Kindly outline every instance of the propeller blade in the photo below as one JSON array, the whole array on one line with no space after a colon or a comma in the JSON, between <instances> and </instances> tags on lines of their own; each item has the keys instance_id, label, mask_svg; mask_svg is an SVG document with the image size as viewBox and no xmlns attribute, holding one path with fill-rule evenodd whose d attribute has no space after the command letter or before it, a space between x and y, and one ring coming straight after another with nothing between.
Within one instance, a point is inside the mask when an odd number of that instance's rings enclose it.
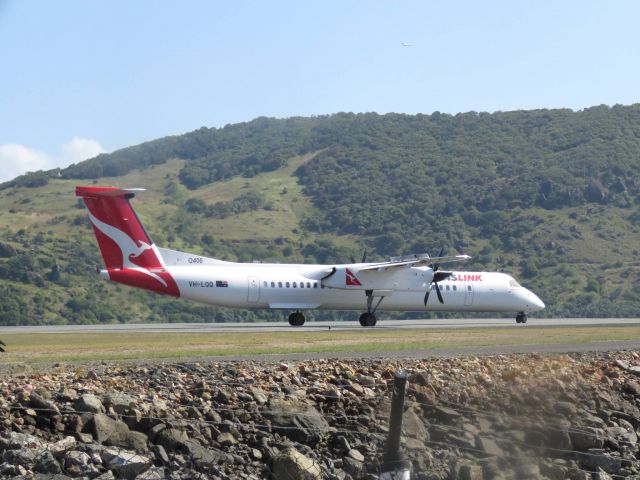
<instances>
[{"instance_id":1,"label":"propeller blade","mask_svg":"<svg viewBox=\"0 0 640 480\"><path fill-rule=\"evenodd\" d=\"M430 289L430 285L426 292L424 299L424 303L425 307L426 307L430 293L431 287Z\"/></svg>"},{"instance_id":2,"label":"propeller blade","mask_svg":"<svg viewBox=\"0 0 640 480\"><path fill-rule=\"evenodd\" d=\"M441 304L444 304L444 301L441 292L437 283L438 282L434 282L436 289L437 297Z\"/></svg>"},{"instance_id":3,"label":"propeller blade","mask_svg":"<svg viewBox=\"0 0 640 480\"><path fill-rule=\"evenodd\" d=\"M367 255L367 251L365 247L362 258L362 262L360 263L366 263Z\"/></svg>"},{"instance_id":4,"label":"propeller blade","mask_svg":"<svg viewBox=\"0 0 640 480\"><path fill-rule=\"evenodd\" d=\"M435 273L434 274L433 279L432 281L437 283L438 282L442 281L450 277L453 273L454 272L437 272Z\"/></svg>"}]
</instances>

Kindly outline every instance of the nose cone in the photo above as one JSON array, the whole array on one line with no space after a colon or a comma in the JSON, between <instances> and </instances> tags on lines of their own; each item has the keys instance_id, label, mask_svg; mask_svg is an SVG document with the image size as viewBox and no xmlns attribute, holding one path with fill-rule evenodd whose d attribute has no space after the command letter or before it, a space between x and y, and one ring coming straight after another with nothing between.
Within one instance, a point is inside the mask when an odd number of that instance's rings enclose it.
<instances>
[{"instance_id":1,"label":"nose cone","mask_svg":"<svg viewBox=\"0 0 640 480\"><path fill-rule=\"evenodd\" d=\"M544 302L536 295L532 292L528 291L527 297L528 303L529 304L528 309L531 311L537 311L542 310L546 307L545 306Z\"/></svg>"}]
</instances>

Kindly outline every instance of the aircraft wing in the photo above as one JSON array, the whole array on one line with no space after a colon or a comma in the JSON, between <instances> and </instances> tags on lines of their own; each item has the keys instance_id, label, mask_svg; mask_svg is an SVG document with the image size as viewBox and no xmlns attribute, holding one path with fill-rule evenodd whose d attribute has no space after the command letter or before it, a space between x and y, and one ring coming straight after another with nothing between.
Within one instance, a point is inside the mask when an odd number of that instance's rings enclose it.
<instances>
[{"instance_id":1,"label":"aircraft wing","mask_svg":"<svg viewBox=\"0 0 640 480\"><path fill-rule=\"evenodd\" d=\"M470 255L458 255L454 256L430 257L419 257L412 259L383 262L382 263L365 265L361 267L354 267L353 269L358 272L363 271L377 271L382 272L388 270L407 266L440 264L464 261L471 259Z\"/></svg>"}]
</instances>

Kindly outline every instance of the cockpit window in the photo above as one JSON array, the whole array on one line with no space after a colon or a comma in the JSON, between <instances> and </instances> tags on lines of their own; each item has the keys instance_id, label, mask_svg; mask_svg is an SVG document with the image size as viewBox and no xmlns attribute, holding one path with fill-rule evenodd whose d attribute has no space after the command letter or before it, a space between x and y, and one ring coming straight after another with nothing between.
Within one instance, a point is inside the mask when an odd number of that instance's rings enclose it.
<instances>
[{"instance_id":1,"label":"cockpit window","mask_svg":"<svg viewBox=\"0 0 640 480\"><path fill-rule=\"evenodd\" d=\"M512 277L509 281L509 285L512 287L520 287L520 286L517 281L515 281Z\"/></svg>"}]
</instances>

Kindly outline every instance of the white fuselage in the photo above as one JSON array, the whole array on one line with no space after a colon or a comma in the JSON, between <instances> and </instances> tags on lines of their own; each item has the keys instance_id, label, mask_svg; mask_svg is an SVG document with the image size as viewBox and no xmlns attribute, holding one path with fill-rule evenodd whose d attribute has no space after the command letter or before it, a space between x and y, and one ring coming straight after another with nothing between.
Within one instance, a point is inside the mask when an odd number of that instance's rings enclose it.
<instances>
[{"instance_id":1,"label":"white fuselage","mask_svg":"<svg viewBox=\"0 0 640 480\"><path fill-rule=\"evenodd\" d=\"M322 285L322 275L333 266L295 264L233 263L167 266L167 270L176 281L181 297L209 304L238 308L306 309L329 309L362 310L366 308L366 294L362 286L358 288L337 288ZM544 303L533 293L520 285L509 275L496 272L454 272L448 279L438 282L444 303L439 302L433 286L426 307L423 300L433 274L430 268L422 266L416 267L408 266L393 275L393 282L382 290L374 290L374 304L381 300L377 310L427 311L528 312L544 309Z\"/></svg>"}]
</instances>

